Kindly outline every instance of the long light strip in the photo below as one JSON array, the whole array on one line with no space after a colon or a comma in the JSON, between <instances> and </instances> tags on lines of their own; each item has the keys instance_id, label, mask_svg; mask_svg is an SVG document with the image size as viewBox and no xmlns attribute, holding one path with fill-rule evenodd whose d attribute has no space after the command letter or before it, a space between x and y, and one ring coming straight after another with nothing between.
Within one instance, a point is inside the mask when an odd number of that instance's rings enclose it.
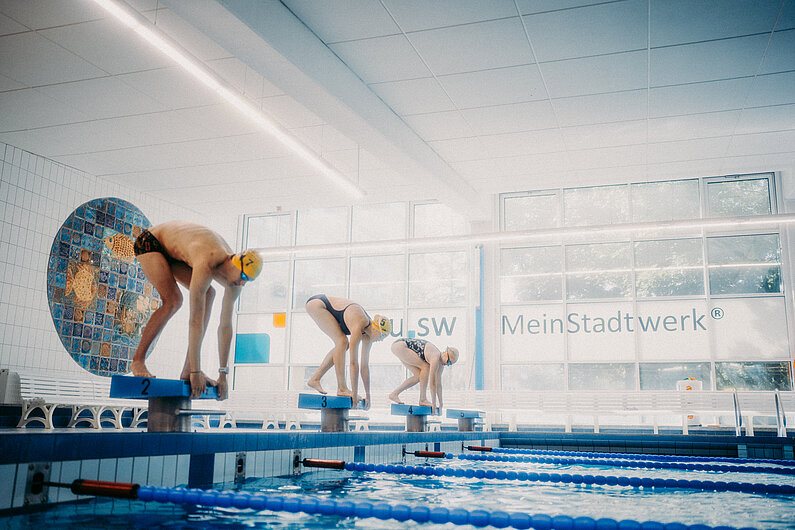
<instances>
[{"instance_id":1,"label":"long light strip","mask_svg":"<svg viewBox=\"0 0 795 530\"><path fill-rule=\"evenodd\" d=\"M359 186L341 173L276 122L252 105L234 90L228 87L224 81L219 78L186 50L163 35L148 21L130 8L115 0L92 0L126 26L132 29L147 42L174 61L187 72L216 93L264 131L269 134L334 183L356 199L362 199L365 193Z\"/></svg>"},{"instance_id":2,"label":"long light strip","mask_svg":"<svg viewBox=\"0 0 795 530\"><path fill-rule=\"evenodd\" d=\"M498 243L520 244L539 239L556 237L560 239L592 235L636 233L642 232L669 233L695 229L723 229L762 228L795 223L795 214L780 214L776 215L705 219L696 219L675 221L630 223L611 225L596 225L588 227L570 227L509 232L496 232L458 236L406 239L318 245L303 245L288 247L271 247L256 249L266 258L277 258L281 256L331 254L349 251L369 251L380 250L399 251L403 249L440 249L463 246L469 244Z\"/></svg>"}]
</instances>

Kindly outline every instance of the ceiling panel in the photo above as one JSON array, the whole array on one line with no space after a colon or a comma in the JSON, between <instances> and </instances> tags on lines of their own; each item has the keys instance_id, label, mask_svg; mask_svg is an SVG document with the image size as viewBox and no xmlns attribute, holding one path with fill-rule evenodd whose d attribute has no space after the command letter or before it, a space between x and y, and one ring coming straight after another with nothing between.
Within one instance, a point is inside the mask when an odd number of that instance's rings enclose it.
<instances>
[{"instance_id":1,"label":"ceiling panel","mask_svg":"<svg viewBox=\"0 0 795 530\"><path fill-rule=\"evenodd\" d=\"M408 35L409 39L435 75L442 75L529 64L535 62L519 17L412 33Z\"/></svg>"},{"instance_id":2,"label":"ceiling panel","mask_svg":"<svg viewBox=\"0 0 795 530\"><path fill-rule=\"evenodd\" d=\"M477 135L491 135L553 128L557 126L552 106L549 101L538 101L506 105L469 109L461 111L462 116L471 126L473 133Z\"/></svg>"},{"instance_id":3,"label":"ceiling panel","mask_svg":"<svg viewBox=\"0 0 795 530\"><path fill-rule=\"evenodd\" d=\"M403 117L403 119L425 142L430 141L466 137L474 134L468 123L464 118L459 111L444 112L425 114L421 114Z\"/></svg>"},{"instance_id":4,"label":"ceiling panel","mask_svg":"<svg viewBox=\"0 0 795 530\"><path fill-rule=\"evenodd\" d=\"M112 77L106 77L95 79L40 87L38 91L65 104L73 106L83 113L89 120L102 119L122 115L150 113L167 110L165 106L148 96Z\"/></svg>"},{"instance_id":5,"label":"ceiling panel","mask_svg":"<svg viewBox=\"0 0 795 530\"><path fill-rule=\"evenodd\" d=\"M126 148L141 140L131 137L127 129L117 127L115 121L107 120L94 120L50 127L36 128L10 133L0 133L0 140L11 145L36 145L43 152L47 152L49 157L56 157L69 154L94 152Z\"/></svg>"},{"instance_id":6,"label":"ceiling panel","mask_svg":"<svg viewBox=\"0 0 795 530\"><path fill-rule=\"evenodd\" d=\"M0 37L0 74L4 75L28 86L38 86L60 82L74 81L88 78L106 76L105 72L78 56L65 49L41 35L33 32Z\"/></svg>"},{"instance_id":7,"label":"ceiling panel","mask_svg":"<svg viewBox=\"0 0 795 530\"><path fill-rule=\"evenodd\" d=\"M650 119L648 123L648 142L663 142L730 135L737 125L741 112L737 110L669 117Z\"/></svg>"},{"instance_id":8,"label":"ceiling panel","mask_svg":"<svg viewBox=\"0 0 795 530\"><path fill-rule=\"evenodd\" d=\"M565 10L542 13L523 17L538 61L550 61L643 49L647 49L647 0L628 0L624 2L616 2Z\"/></svg>"},{"instance_id":9,"label":"ceiling panel","mask_svg":"<svg viewBox=\"0 0 795 530\"><path fill-rule=\"evenodd\" d=\"M4 75L0 74L0 92L20 89L25 87L25 85Z\"/></svg>"},{"instance_id":10,"label":"ceiling panel","mask_svg":"<svg viewBox=\"0 0 795 530\"><path fill-rule=\"evenodd\" d=\"M405 115L447 111L454 110L455 106L442 88L437 80L433 78L426 78L375 84L369 86L383 101L399 115Z\"/></svg>"},{"instance_id":11,"label":"ceiling panel","mask_svg":"<svg viewBox=\"0 0 795 530\"><path fill-rule=\"evenodd\" d=\"M564 141L560 131L556 129L548 129L541 131L526 131L514 133L493 135L485 135L479 137L488 154L495 157L517 156L549 152L564 151L565 147Z\"/></svg>"},{"instance_id":12,"label":"ceiling panel","mask_svg":"<svg viewBox=\"0 0 795 530\"><path fill-rule=\"evenodd\" d=\"M777 31L772 35L769 46L765 54L761 72L760 73L765 74L795 70L795 29L784 31Z\"/></svg>"},{"instance_id":13,"label":"ceiling panel","mask_svg":"<svg viewBox=\"0 0 795 530\"><path fill-rule=\"evenodd\" d=\"M142 71L116 76L119 80L156 100L168 108L179 108L215 104L219 101L219 95L203 85L198 85L193 77L177 67L159 69Z\"/></svg>"},{"instance_id":14,"label":"ceiling panel","mask_svg":"<svg viewBox=\"0 0 795 530\"><path fill-rule=\"evenodd\" d=\"M564 127L571 126L632 120L638 120L647 116L647 90L635 90L631 91L556 99L553 103L560 125Z\"/></svg>"},{"instance_id":15,"label":"ceiling panel","mask_svg":"<svg viewBox=\"0 0 795 530\"><path fill-rule=\"evenodd\" d=\"M782 0L782 8L778 19L775 28L776 31L795 29L795 2Z\"/></svg>"},{"instance_id":16,"label":"ceiling panel","mask_svg":"<svg viewBox=\"0 0 795 530\"><path fill-rule=\"evenodd\" d=\"M731 140L731 154L737 156L752 155L770 153L788 153L795 152L795 131L768 132L753 134L735 135Z\"/></svg>"},{"instance_id":17,"label":"ceiling panel","mask_svg":"<svg viewBox=\"0 0 795 530\"><path fill-rule=\"evenodd\" d=\"M544 99L548 97L537 65L528 65L444 76L438 77L439 82L458 108L469 108L493 105L509 104Z\"/></svg>"},{"instance_id":18,"label":"ceiling panel","mask_svg":"<svg viewBox=\"0 0 795 530\"><path fill-rule=\"evenodd\" d=\"M61 0L0 0L0 10L7 16L33 30L73 24L88 20L103 18L104 10L92 2L85 1L77 2L68 2Z\"/></svg>"},{"instance_id":19,"label":"ceiling panel","mask_svg":"<svg viewBox=\"0 0 795 530\"><path fill-rule=\"evenodd\" d=\"M542 63L540 67L544 80L552 98L566 97L646 88L648 81L648 54L646 50Z\"/></svg>"},{"instance_id":20,"label":"ceiling panel","mask_svg":"<svg viewBox=\"0 0 795 530\"><path fill-rule=\"evenodd\" d=\"M610 0L515 0L522 15L532 14L553 11L564 10L591 5L610 3ZM613 2L621 2L625 0L613 0Z\"/></svg>"},{"instance_id":21,"label":"ceiling panel","mask_svg":"<svg viewBox=\"0 0 795 530\"><path fill-rule=\"evenodd\" d=\"M454 162L474 160L486 157L487 150L479 137L469 137L467 138L461 138L429 142L429 145L443 158L448 162Z\"/></svg>"},{"instance_id":22,"label":"ceiling panel","mask_svg":"<svg viewBox=\"0 0 795 530\"><path fill-rule=\"evenodd\" d=\"M86 116L72 106L63 103L47 96L36 89L24 89L0 93L0 131L4 132L56 125L86 120Z\"/></svg>"},{"instance_id":23,"label":"ceiling panel","mask_svg":"<svg viewBox=\"0 0 795 530\"><path fill-rule=\"evenodd\" d=\"M384 4L395 19L404 32L408 32L450 26L467 24L502 18L515 17L517 13L513 0L490 0L486 2L478 0L406 0L384 0Z\"/></svg>"},{"instance_id":24,"label":"ceiling panel","mask_svg":"<svg viewBox=\"0 0 795 530\"><path fill-rule=\"evenodd\" d=\"M741 109L744 105L753 80L749 78L744 78L676 86L656 88L651 89L649 95L649 113L650 117L672 116L737 109Z\"/></svg>"},{"instance_id":25,"label":"ceiling panel","mask_svg":"<svg viewBox=\"0 0 795 530\"><path fill-rule=\"evenodd\" d=\"M587 170L597 168L613 168L629 166L643 166L646 162L646 145L631 145L627 146L623 146L581 150L571 150L565 154L567 166L571 171Z\"/></svg>"},{"instance_id":26,"label":"ceiling panel","mask_svg":"<svg viewBox=\"0 0 795 530\"><path fill-rule=\"evenodd\" d=\"M628 145L645 144L647 124L646 120L634 120L611 123L588 125L572 127L565 127L561 129L561 135L567 148L571 150L576 150L600 148Z\"/></svg>"},{"instance_id":27,"label":"ceiling panel","mask_svg":"<svg viewBox=\"0 0 795 530\"><path fill-rule=\"evenodd\" d=\"M652 47L666 46L674 44L690 43L760 33L771 32L781 5L781 0L667 0L662 2L650 2L651 21L650 22L651 34L650 38Z\"/></svg>"},{"instance_id":28,"label":"ceiling panel","mask_svg":"<svg viewBox=\"0 0 795 530\"><path fill-rule=\"evenodd\" d=\"M380 3L369 0L347 0L343 3L336 0L283 0L284 4L311 30L322 40L327 43L389 35L400 34L399 29L387 12Z\"/></svg>"},{"instance_id":29,"label":"ceiling panel","mask_svg":"<svg viewBox=\"0 0 795 530\"><path fill-rule=\"evenodd\" d=\"M720 158L727 155L731 138L728 135L723 137L699 139L685 141L656 143L650 143L648 146L648 160L649 164L653 164L696 159L705 159Z\"/></svg>"},{"instance_id":30,"label":"ceiling panel","mask_svg":"<svg viewBox=\"0 0 795 530\"><path fill-rule=\"evenodd\" d=\"M344 62L366 83L373 83L426 77L430 77L430 72L403 34L352 41L342 42L330 45L330 49Z\"/></svg>"},{"instance_id":31,"label":"ceiling panel","mask_svg":"<svg viewBox=\"0 0 795 530\"><path fill-rule=\"evenodd\" d=\"M26 31L28 28L10 17L0 13L0 36L6 35L14 33L18 33Z\"/></svg>"},{"instance_id":32,"label":"ceiling panel","mask_svg":"<svg viewBox=\"0 0 795 530\"><path fill-rule=\"evenodd\" d=\"M752 76L758 72L768 43L769 35L760 35L661 48L651 50L650 57L651 64L650 73L651 86L661 86Z\"/></svg>"},{"instance_id":33,"label":"ceiling panel","mask_svg":"<svg viewBox=\"0 0 795 530\"><path fill-rule=\"evenodd\" d=\"M744 109L734 131L737 134L744 134L771 131L790 130L795 129L795 104L777 106L748 108Z\"/></svg>"},{"instance_id":34,"label":"ceiling panel","mask_svg":"<svg viewBox=\"0 0 795 530\"><path fill-rule=\"evenodd\" d=\"M755 78L752 85L746 104L749 107L755 107L795 103L795 72L786 72L784 73L761 75Z\"/></svg>"}]
</instances>

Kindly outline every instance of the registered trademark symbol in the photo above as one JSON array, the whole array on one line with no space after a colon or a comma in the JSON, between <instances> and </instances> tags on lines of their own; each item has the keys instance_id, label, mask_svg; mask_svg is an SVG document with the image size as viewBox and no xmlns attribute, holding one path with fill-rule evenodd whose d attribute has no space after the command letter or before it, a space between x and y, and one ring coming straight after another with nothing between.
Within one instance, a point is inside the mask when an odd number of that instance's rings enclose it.
<instances>
[{"instance_id":1,"label":"registered trademark symbol","mask_svg":"<svg viewBox=\"0 0 795 530\"><path fill-rule=\"evenodd\" d=\"M716 307L711 310L711 315L713 319L722 319L724 316L724 311L722 308Z\"/></svg>"}]
</instances>

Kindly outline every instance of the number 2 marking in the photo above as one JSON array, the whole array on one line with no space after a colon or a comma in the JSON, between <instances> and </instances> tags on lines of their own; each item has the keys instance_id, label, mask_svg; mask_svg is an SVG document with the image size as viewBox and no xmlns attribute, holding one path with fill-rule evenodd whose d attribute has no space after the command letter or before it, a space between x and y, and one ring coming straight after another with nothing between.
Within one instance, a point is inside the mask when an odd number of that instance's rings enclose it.
<instances>
[{"instance_id":1,"label":"number 2 marking","mask_svg":"<svg viewBox=\"0 0 795 530\"><path fill-rule=\"evenodd\" d=\"M149 378L145 378L142 382L143 388L141 395L148 395L147 391L151 383L151 382Z\"/></svg>"}]
</instances>

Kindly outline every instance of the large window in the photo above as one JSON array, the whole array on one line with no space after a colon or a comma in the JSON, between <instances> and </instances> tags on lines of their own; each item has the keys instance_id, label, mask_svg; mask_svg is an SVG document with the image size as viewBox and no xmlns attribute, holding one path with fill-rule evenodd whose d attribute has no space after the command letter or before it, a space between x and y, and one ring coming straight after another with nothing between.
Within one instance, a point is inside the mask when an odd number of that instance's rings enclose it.
<instances>
[{"instance_id":1,"label":"large window","mask_svg":"<svg viewBox=\"0 0 795 530\"><path fill-rule=\"evenodd\" d=\"M575 391L598 390L674 390L677 381L691 376L702 381L704 389L792 389L791 352L782 260L782 238L777 230L765 231L727 222L716 228L674 226L670 221L776 214L774 177L768 173L751 175L663 181L506 194L500 197L501 229L508 231L564 227L559 237L547 230L521 247L514 242L498 250L500 321L496 332L500 338L501 388L508 390L544 388ZM599 228L623 223L632 228L612 231Z\"/></svg>"}]
</instances>

